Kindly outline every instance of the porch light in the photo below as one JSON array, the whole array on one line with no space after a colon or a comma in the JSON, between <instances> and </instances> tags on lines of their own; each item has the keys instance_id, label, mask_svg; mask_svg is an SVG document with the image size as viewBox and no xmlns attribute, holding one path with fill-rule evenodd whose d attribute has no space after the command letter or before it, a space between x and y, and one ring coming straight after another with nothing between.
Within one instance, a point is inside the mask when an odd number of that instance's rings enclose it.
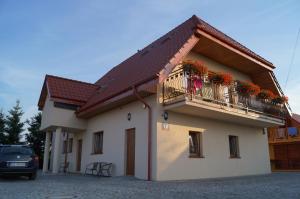
<instances>
[{"instance_id":1,"label":"porch light","mask_svg":"<svg viewBox=\"0 0 300 199\"><path fill-rule=\"evenodd\" d=\"M166 122L168 119L168 112L166 110L162 115L162 116Z\"/></svg>"},{"instance_id":2,"label":"porch light","mask_svg":"<svg viewBox=\"0 0 300 199\"><path fill-rule=\"evenodd\" d=\"M130 121L131 119L131 113L128 113L127 116L127 120Z\"/></svg>"}]
</instances>

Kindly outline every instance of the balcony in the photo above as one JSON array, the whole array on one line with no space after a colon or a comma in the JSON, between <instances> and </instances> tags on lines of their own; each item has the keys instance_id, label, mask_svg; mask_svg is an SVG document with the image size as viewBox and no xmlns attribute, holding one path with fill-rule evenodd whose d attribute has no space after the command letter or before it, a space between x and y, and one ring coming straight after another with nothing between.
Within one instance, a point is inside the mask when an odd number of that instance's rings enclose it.
<instances>
[{"instance_id":1,"label":"balcony","mask_svg":"<svg viewBox=\"0 0 300 199\"><path fill-rule=\"evenodd\" d=\"M257 99L252 96L243 96L238 94L237 89L237 83L235 82L228 86L224 86L213 83L209 81L208 77L200 76L200 81L194 78L194 74L181 68L175 71L164 81L162 91L162 102L166 111L167 110L192 115L227 121L235 123L265 127L283 125L285 122L284 118L286 113L283 106L275 105L270 102Z\"/></svg>"},{"instance_id":2,"label":"balcony","mask_svg":"<svg viewBox=\"0 0 300 199\"><path fill-rule=\"evenodd\" d=\"M300 137L299 133L300 129L295 133L291 134L288 130L288 128L271 128L269 129L268 130L268 138L269 144L285 143L300 142Z\"/></svg>"}]
</instances>

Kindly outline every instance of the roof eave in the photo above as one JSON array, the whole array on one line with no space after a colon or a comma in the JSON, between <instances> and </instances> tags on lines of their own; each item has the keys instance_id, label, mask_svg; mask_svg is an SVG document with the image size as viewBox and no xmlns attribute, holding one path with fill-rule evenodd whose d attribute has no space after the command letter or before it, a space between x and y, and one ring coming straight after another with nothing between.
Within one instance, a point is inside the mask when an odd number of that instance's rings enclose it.
<instances>
[{"instance_id":1,"label":"roof eave","mask_svg":"<svg viewBox=\"0 0 300 199\"><path fill-rule=\"evenodd\" d=\"M222 39L211 34L207 31L206 31L201 28L197 27L196 32L195 30L195 35L199 37L203 36L211 40L228 49L252 61L261 66L269 71L271 71L276 68L275 67L273 64L262 59L257 59L259 58L255 57L249 53L248 53L241 48L237 48L237 47L230 44Z\"/></svg>"},{"instance_id":2,"label":"roof eave","mask_svg":"<svg viewBox=\"0 0 300 199\"><path fill-rule=\"evenodd\" d=\"M133 95L132 89L133 87L137 87L142 90L147 90L149 87L150 86L154 84L157 85L158 83L158 76L156 76L151 78L141 83L134 85L131 87L126 89L121 92L111 96L104 100L91 105L87 107L84 107L75 112L78 117L85 118L92 116L94 114L90 114L90 113L95 111L95 109L96 109L103 106L103 105L107 105L111 102L118 100L122 100L122 98L129 97L127 96Z\"/></svg>"},{"instance_id":3,"label":"roof eave","mask_svg":"<svg viewBox=\"0 0 300 199\"><path fill-rule=\"evenodd\" d=\"M38 110L41 111L43 109L46 98L49 92L47 86L47 76L46 74L43 84L40 94L40 96L38 102Z\"/></svg>"}]
</instances>

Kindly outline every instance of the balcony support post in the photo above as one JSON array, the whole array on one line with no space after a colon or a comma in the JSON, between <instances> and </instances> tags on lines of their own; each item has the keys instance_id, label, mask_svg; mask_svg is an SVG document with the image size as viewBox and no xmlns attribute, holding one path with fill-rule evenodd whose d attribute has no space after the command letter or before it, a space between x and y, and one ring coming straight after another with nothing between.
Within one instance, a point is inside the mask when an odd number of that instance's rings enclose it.
<instances>
[{"instance_id":1,"label":"balcony support post","mask_svg":"<svg viewBox=\"0 0 300 199\"><path fill-rule=\"evenodd\" d=\"M43 172L47 172L48 171L49 161L50 144L50 142L51 132L47 131L46 134L45 143L44 152L43 167Z\"/></svg>"},{"instance_id":2,"label":"balcony support post","mask_svg":"<svg viewBox=\"0 0 300 199\"><path fill-rule=\"evenodd\" d=\"M53 166L52 173L58 173L59 171L60 159L60 155L61 149L60 151L61 140L62 128L57 128L54 133L54 144L52 148L53 148Z\"/></svg>"}]
</instances>

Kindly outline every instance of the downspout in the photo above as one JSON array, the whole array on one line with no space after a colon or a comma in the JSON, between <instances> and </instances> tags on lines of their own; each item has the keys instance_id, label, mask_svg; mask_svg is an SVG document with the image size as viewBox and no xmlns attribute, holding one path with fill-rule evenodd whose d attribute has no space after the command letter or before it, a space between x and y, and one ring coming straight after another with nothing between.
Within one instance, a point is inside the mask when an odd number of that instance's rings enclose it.
<instances>
[{"instance_id":1,"label":"downspout","mask_svg":"<svg viewBox=\"0 0 300 199\"><path fill-rule=\"evenodd\" d=\"M136 96L139 101L143 103L148 110L148 163L147 180L150 181L151 181L151 177L152 159L152 110L149 104L139 95L135 86L133 86L134 95Z\"/></svg>"}]
</instances>

